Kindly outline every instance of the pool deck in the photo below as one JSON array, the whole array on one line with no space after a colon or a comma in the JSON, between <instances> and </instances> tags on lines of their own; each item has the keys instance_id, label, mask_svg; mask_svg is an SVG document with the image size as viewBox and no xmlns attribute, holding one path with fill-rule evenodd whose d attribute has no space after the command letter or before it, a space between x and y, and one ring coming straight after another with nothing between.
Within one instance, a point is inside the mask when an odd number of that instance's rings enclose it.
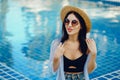
<instances>
[{"instance_id":1,"label":"pool deck","mask_svg":"<svg viewBox=\"0 0 120 80\"><path fill-rule=\"evenodd\" d=\"M22 74L16 71L11 68L0 62L0 80L30 80L30 79L26 77ZM118 70L116 71L102 75L98 77L91 79L92 80L120 80L120 70Z\"/></svg>"}]
</instances>

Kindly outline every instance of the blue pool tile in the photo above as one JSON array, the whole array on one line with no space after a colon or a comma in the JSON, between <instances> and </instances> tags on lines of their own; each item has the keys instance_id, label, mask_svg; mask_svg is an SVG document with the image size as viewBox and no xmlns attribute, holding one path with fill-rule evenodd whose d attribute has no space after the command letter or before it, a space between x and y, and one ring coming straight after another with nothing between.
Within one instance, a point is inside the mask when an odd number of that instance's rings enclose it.
<instances>
[{"instance_id":1,"label":"blue pool tile","mask_svg":"<svg viewBox=\"0 0 120 80\"><path fill-rule=\"evenodd\" d=\"M4 76L8 74L5 73L1 73L3 74L0 74L0 76Z\"/></svg>"},{"instance_id":2,"label":"blue pool tile","mask_svg":"<svg viewBox=\"0 0 120 80\"><path fill-rule=\"evenodd\" d=\"M16 77L20 75L18 74L14 74L16 73L12 74L12 76Z\"/></svg>"},{"instance_id":3,"label":"blue pool tile","mask_svg":"<svg viewBox=\"0 0 120 80\"><path fill-rule=\"evenodd\" d=\"M8 80L17 80L14 78L10 79Z\"/></svg>"},{"instance_id":4,"label":"blue pool tile","mask_svg":"<svg viewBox=\"0 0 120 80\"><path fill-rule=\"evenodd\" d=\"M10 74L14 74L14 72L12 71L6 73Z\"/></svg>"},{"instance_id":5,"label":"blue pool tile","mask_svg":"<svg viewBox=\"0 0 120 80\"><path fill-rule=\"evenodd\" d=\"M117 76L120 74L114 73L113 73L110 75Z\"/></svg>"},{"instance_id":6,"label":"blue pool tile","mask_svg":"<svg viewBox=\"0 0 120 80\"><path fill-rule=\"evenodd\" d=\"M30 80L21 74L17 72L6 66L1 64L0 69L0 76L2 79L9 80ZM1 80L1 79L0 78L0 80Z\"/></svg>"},{"instance_id":7,"label":"blue pool tile","mask_svg":"<svg viewBox=\"0 0 120 80\"><path fill-rule=\"evenodd\" d=\"M120 70L116 70L118 71L110 72L109 74L105 74L98 77L91 79L94 80L120 80L120 72L119 74Z\"/></svg>"},{"instance_id":8,"label":"blue pool tile","mask_svg":"<svg viewBox=\"0 0 120 80\"><path fill-rule=\"evenodd\" d=\"M104 77L111 78L114 76L108 75L107 75Z\"/></svg>"},{"instance_id":9,"label":"blue pool tile","mask_svg":"<svg viewBox=\"0 0 120 80\"><path fill-rule=\"evenodd\" d=\"M23 79L25 78L21 76L16 78L20 79L18 80Z\"/></svg>"},{"instance_id":10,"label":"blue pool tile","mask_svg":"<svg viewBox=\"0 0 120 80\"><path fill-rule=\"evenodd\" d=\"M0 66L0 69L4 69L5 67L4 66Z\"/></svg>"},{"instance_id":11,"label":"blue pool tile","mask_svg":"<svg viewBox=\"0 0 120 80\"><path fill-rule=\"evenodd\" d=\"M5 71L11 71L8 69L2 69Z\"/></svg>"},{"instance_id":12,"label":"blue pool tile","mask_svg":"<svg viewBox=\"0 0 120 80\"><path fill-rule=\"evenodd\" d=\"M120 80L119 78L114 78L111 80Z\"/></svg>"},{"instance_id":13,"label":"blue pool tile","mask_svg":"<svg viewBox=\"0 0 120 80\"><path fill-rule=\"evenodd\" d=\"M0 73L4 72L0 70Z\"/></svg>"},{"instance_id":14,"label":"blue pool tile","mask_svg":"<svg viewBox=\"0 0 120 80\"><path fill-rule=\"evenodd\" d=\"M10 76L6 75L8 76L4 76L4 78L8 78L7 79L12 77Z\"/></svg>"},{"instance_id":15,"label":"blue pool tile","mask_svg":"<svg viewBox=\"0 0 120 80\"><path fill-rule=\"evenodd\" d=\"M107 80L107 79L103 77L99 77L101 78L98 78L98 80Z\"/></svg>"},{"instance_id":16,"label":"blue pool tile","mask_svg":"<svg viewBox=\"0 0 120 80\"><path fill-rule=\"evenodd\" d=\"M37 77L33 77L33 80L40 80L38 79L42 80L44 79Z\"/></svg>"}]
</instances>

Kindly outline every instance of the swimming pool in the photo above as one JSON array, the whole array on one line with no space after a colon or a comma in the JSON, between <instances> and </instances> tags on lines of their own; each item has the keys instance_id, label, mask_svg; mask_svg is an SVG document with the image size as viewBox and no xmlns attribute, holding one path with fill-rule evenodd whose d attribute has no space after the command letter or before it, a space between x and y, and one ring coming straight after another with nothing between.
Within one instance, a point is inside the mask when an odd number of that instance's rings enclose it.
<instances>
[{"instance_id":1,"label":"swimming pool","mask_svg":"<svg viewBox=\"0 0 120 80\"><path fill-rule=\"evenodd\" d=\"M22 1L16 0L0 0L0 7L1 5L0 12L0 62L7 65L8 66L32 80L54 80L55 76L49 76L48 67L48 61L50 49L50 45L52 41L53 40L61 36L61 23L59 15L61 7L68 4L72 5L77 6L84 9L88 14L90 17L92 21L92 28L91 33L88 34L89 37L94 39L96 41L98 50L97 57L97 62L98 66L97 68L90 76L91 79L120 69L120 38L119 33L120 35L120 2L115 2L115 3L111 1L93 1L95 0L87 1L82 1L78 0L74 1L70 0L68 1L62 0L64 1L58 0L53 0L54 2L50 0L43 1L41 0L20 0Z\"/></svg>"}]
</instances>

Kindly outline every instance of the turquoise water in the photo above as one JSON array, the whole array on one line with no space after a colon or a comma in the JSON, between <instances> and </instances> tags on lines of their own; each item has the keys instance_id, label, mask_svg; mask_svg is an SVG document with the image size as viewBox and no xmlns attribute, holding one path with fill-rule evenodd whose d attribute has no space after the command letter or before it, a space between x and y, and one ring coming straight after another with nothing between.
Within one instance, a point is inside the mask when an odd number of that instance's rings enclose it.
<instances>
[{"instance_id":1,"label":"turquoise water","mask_svg":"<svg viewBox=\"0 0 120 80\"><path fill-rule=\"evenodd\" d=\"M52 80L56 77L50 76L50 74L48 71L48 61L50 49L50 45L52 41L56 38L60 37L61 33L61 23L59 15L61 7L68 4L82 8L87 12L91 19L92 23L92 27L91 31L88 35L88 37L92 38L96 41L98 50L97 57L97 62L98 66L96 70L92 73L90 74L90 78L94 78L112 71L119 70L120 68L120 53L120 36L119 38L120 30L120 26L119 28L120 22L120 2L102 1L82 1L78 0L74 1L70 0L63 1L65 0L45 0L47 1L39 0L34 0L36 1L28 0L0 0L0 53L0 62L4 63L8 66L21 73L32 80Z\"/></svg>"}]
</instances>

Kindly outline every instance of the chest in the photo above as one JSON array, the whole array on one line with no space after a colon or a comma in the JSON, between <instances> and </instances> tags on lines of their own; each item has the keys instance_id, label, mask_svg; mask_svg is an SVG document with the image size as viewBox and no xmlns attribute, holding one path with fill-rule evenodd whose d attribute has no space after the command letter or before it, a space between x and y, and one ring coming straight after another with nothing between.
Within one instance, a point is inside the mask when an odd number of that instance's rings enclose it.
<instances>
[{"instance_id":1,"label":"chest","mask_svg":"<svg viewBox=\"0 0 120 80\"><path fill-rule=\"evenodd\" d=\"M79 46L77 45L72 46L71 44L71 46L67 45L65 46L65 50L64 54L68 59L73 60L74 60L82 56L82 52L79 50Z\"/></svg>"}]
</instances>

